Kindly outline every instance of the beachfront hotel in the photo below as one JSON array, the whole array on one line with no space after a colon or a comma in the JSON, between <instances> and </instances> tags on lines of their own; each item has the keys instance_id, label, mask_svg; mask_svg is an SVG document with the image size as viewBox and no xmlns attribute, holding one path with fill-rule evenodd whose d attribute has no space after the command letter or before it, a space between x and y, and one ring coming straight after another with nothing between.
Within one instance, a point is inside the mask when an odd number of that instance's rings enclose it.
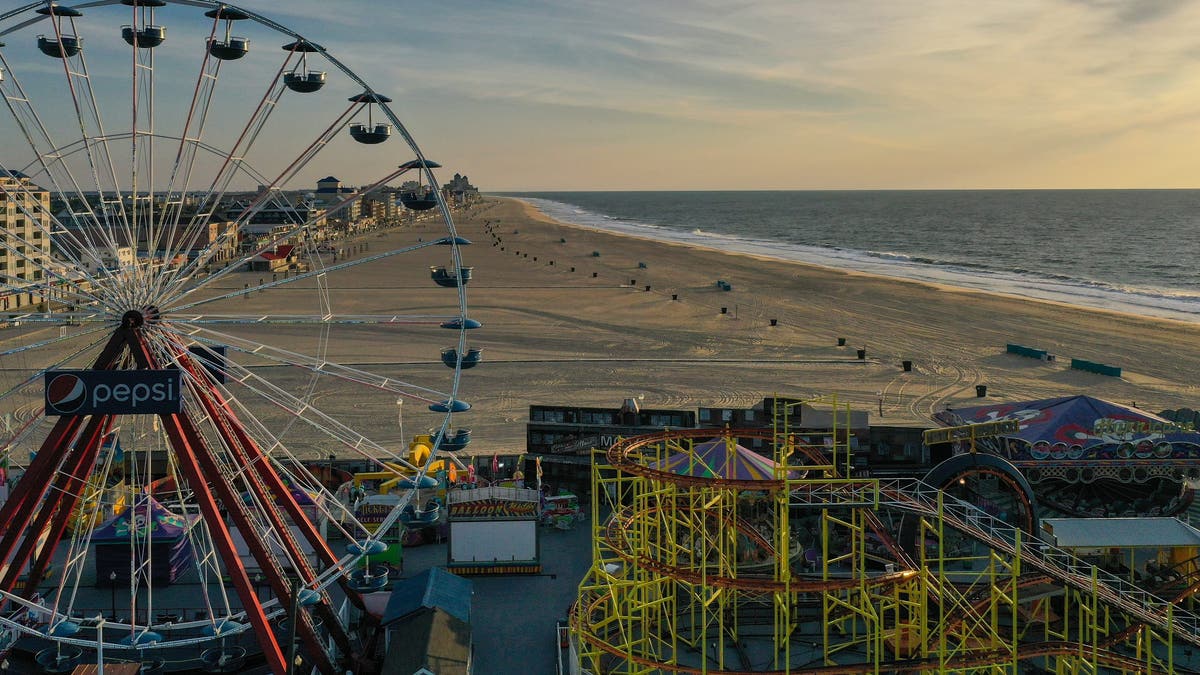
<instances>
[{"instance_id":1,"label":"beachfront hotel","mask_svg":"<svg viewBox=\"0 0 1200 675\"><path fill-rule=\"evenodd\" d=\"M50 193L32 182L28 176L18 171L0 170L0 204L4 204L0 212L7 243L0 251L0 276L5 288L0 294L0 308L7 310L27 307L42 301L39 293L21 290L23 286L43 281L43 266L50 261Z\"/></svg>"}]
</instances>

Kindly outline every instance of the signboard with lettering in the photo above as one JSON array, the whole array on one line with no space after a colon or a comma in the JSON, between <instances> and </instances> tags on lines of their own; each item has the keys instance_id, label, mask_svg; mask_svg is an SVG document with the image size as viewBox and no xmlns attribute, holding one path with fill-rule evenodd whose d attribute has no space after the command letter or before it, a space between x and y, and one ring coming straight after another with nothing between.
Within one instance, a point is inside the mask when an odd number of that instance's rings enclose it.
<instances>
[{"instance_id":1,"label":"signboard with lettering","mask_svg":"<svg viewBox=\"0 0 1200 675\"><path fill-rule=\"evenodd\" d=\"M182 412L182 373L178 370L57 370L44 373L46 415L135 414L169 414Z\"/></svg>"}]
</instances>

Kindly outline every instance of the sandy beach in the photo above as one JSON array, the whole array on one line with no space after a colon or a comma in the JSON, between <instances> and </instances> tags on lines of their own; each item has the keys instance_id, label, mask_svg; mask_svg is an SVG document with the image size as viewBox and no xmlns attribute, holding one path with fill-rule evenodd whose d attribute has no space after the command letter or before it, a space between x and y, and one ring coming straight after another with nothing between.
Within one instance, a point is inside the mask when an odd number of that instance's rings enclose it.
<instances>
[{"instance_id":1,"label":"sandy beach","mask_svg":"<svg viewBox=\"0 0 1200 675\"><path fill-rule=\"evenodd\" d=\"M936 409L976 404L976 385L987 385L988 400L1013 401L1085 393L1154 411L1200 404L1192 374L1200 371L1200 326L1051 304L661 243L555 223L519 201L491 197L455 217L459 234L474 243L463 248L464 263L475 268L467 290L469 314L484 326L468 333L470 346L483 348L484 363L463 373L459 395L474 407L454 417L454 426L472 428L471 454L522 453L530 403L615 407L626 397L641 397L642 407L750 406L771 394L800 397L835 394L879 423L921 426ZM428 266L450 264L448 247L430 247L328 274L329 306L339 314L453 314L456 290L433 285ZM454 345L454 333L431 326L336 326L329 334L327 359L448 392L450 371L439 362L439 349ZM391 449L441 420L415 401L403 406L403 437L395 395L325 377L312 400L320 411ZM204 307L206 312L249 314L305 313L320 309L311 281L282 286ZM445 235L442 226L417 224L343 241L342 262L424 243ZM320 337L314 328L271 324L236 328L238 334L277 347L313 354ZM295 422L283 438L300 455L354 455L347 448ZM234 358L279 384L298 392L309 382L306 372L243 353ZM1072 356L1123 368L1121 379L1069 369ZM1008 341L1048 350L1059 359L1051 363L1005 354ZM45 364L45 355L11 356L6 367L17 377ZM241 271L219 281L217 293L258 283L264 274ZM277 406L245 397L268 424L287 421ZM718 278L732 284L728 292L716 287ZM903 372L902 360L912 360L913 372ZM866 347L866 360L858 361L855 350Z\"/></svg>"},{"instance_id":2,"label":"sandy beach","mask_svg":"<svg viewBox=\"0 0 1200 675\"><path fill-rule=\"evenodd\" d=\"M873 423L923 425L933 411L976 403L976 385L987 385L989 400L1021 400L1085 393L1154 411L1198 404L1192 373L1200 372L1200 326L949 288L655 242L564 225L515 200L491 198L457 217L458 231L475 243L463 250L465 262L476 270L467 290L471 316L484 323L470 343L484 349L485 364L463 374L462 393L475 407L455 420L475 431L475 452L520 452L529 403L616 406L624 397L643 396L642 407L749 406L769 394L804 396L835 394L858 409L871 410ZM1071 357L1122 367L1121 379L1071 370ZM1004 353L1009 341L1050 351L1058 360L1049 363ZM729 281L732 291L719 290L716 280ZM912 360L913 372L903 372L901 361ZM858 361L855 350L866 347L866 361ZM484 230L489 222L499 242Z\"/></svg>"}]
</instances>

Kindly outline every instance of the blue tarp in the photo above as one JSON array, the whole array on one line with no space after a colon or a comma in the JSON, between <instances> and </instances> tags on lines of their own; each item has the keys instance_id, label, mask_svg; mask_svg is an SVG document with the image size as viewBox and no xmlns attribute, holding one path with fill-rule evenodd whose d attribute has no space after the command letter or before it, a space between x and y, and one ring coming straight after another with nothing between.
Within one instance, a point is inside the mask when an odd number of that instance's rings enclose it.
<instances>
[{"instance_id":1,"label":"blue tarp","mask_svg":"<svg viewBox=\"0 0 1200 675\"><path fill-rule=\"evenodd\" d=\"M936 413L934 418L943 424L954 426L1004 420L1017 420L1020 424L1019 431L1003 438L999 448L990 442L991 449L1014 461L1035 461L1047 459L1097 460L1190 458L1200 455L1200 434L1188 425L1180 425L1149 412L1097 398L1080 395L1011 403L997 403Z\"/></svg>"}]
</instances>

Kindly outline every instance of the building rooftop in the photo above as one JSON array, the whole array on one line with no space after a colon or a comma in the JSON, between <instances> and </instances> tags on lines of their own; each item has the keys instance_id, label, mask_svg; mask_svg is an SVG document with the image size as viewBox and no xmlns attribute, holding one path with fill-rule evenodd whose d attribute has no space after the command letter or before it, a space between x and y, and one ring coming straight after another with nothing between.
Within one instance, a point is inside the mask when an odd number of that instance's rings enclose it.
<instances>
[{"instance_id":1,"label":"building rooftop","mask_svg":"<svg viewBox=\"0 0 1200 675\"><path fill-rule=\"evenodd\" d=\"M399 581L394 586L381 622L385 626L412 614L423 608L439 608L463 622L470 624L471 604L473 585L471 581L434 566L410 578Z\"/></svg>"},{"instance_id":2,"label":"building rooftop","mask_svg":"<svg viewBox=\"0 0 1200 675\"><path fill-rule=\"evenodd\" d=\"M1143 517L1139 518L1047 518L1042 520L1042 528L1060 548L1155 548L1200 546L1200 531L1175 517Z\"/></svg>"}]
</instances>

